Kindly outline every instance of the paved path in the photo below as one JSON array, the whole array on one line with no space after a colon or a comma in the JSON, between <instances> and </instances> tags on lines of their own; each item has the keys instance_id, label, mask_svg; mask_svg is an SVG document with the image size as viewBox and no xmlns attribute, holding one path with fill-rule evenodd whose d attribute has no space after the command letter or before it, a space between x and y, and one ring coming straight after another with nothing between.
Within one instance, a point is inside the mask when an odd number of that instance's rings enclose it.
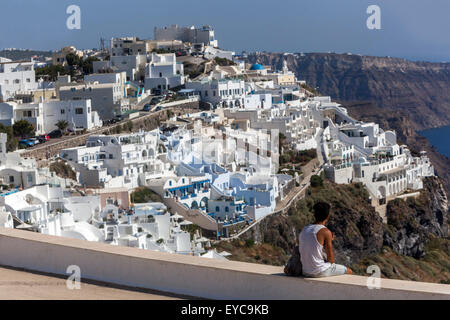
<instances>
[{"instance_id":1,"label":"paved path","mask_svg":"<svg viewBox=\"0 0 450 320\"><path fill-rule=\"evenodd\" d=\"M183 299L183 297L151 290L134 290L118 286L107 286L102 284L86 283L81 283L81 288L72 290L68 289L66 285L66 278L8 268L0 267L0 300L72 300L176 300Z\"/></svg>"}]
</instances>

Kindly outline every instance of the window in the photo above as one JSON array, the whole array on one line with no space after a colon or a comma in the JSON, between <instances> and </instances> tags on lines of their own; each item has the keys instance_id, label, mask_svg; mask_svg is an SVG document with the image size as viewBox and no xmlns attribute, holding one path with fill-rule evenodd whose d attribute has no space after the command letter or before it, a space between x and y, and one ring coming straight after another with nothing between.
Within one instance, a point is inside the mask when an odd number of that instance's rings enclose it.
<instances>
[{"instance_id":1,"label":"window","mask_svg":"<svg viewBox=\"0 0 450 320\"><path fill-rule=\"evenodd\" d=\"M205 91L205 96L208 96L208 91Z\"/></svg>"},{"instance_id":2,"label":"window","mask_svg":"<svg viewBox=\"0 0 450 320\"><path fill-rule=\"evenodd\" d=\"M229 207L227 207L229 206L225 207L225 212L229 212Z\"/></svg>"},{"instance_id":3,"label":"window","mask_svg":"<svg viewBox=\"0 0 450 320\"><path fill-rule=\"evenodd\" d=\"M26 81L28 83L32 82L31 81L30 78L27 78Z\"/></svg>"},{"instance_id":4,"label":"window","mask_svg":"<svg viewBox=\"0 0 450 320\"><path fill-rule=\"evenodd\" d=\"M61 114L65 114L65 109L61 109Z\"/></svg>"},{"instance_id":5,"label":"window","mask_svg":"<svg viewBox=\"0 0 450 320\"><path fill-rule=\"evenodd\" d=\"M218 206L216 206L216 212L220 212L220 207Z\"/></svg>"},{"instance_id":6,"label":"window","mask_svg":"<svg viewBox=\"0 0 450 320\"><path fill-rule=\"evenodd\" d=\"M160 77L162 77L162 73L160 71L159 76Z\"/></svg>"},{"instance_id":7,"label":"window","mask_svg":"<svg viewBox=\"0 0 450 320\"><path fill-rule=\"evenodd\" d=\"M113 154L109 154L109 159L113 159Z\"/></svg>"},{"instance_id":8,"label":"window","mask_svg":"<svg viewBox=\"0 0 450 320\"><path fill-rule=\"evenodd\" d=\"M75 110L75 114L83 114L83 109L81 108L76 108Z\"/></svg>"},{"instance_id":9,"label":"window","mask_svg":"<svg viewBox=\"0 0 450 320\"><path fill-rule=\"evenodd\" d=\"M10 176L9 178L9 182L12 183L14 183L14 176Z\"/></svg>"}]
</instances>

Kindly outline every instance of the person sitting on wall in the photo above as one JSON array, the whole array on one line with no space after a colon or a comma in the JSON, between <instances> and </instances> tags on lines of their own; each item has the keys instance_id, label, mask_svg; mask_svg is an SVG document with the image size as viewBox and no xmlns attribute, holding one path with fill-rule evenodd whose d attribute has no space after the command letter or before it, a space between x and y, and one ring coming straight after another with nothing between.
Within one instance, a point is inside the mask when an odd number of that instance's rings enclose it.
<instances>
[{"instance_id":1,"label":"person sitting on wall","mask_svg":"<svg viewBox=\"0 0 450 320\"><path fill-rule=\"evenodd\" d=\"M324 277L347 274L352 274L352 270L344 265L336 264L332 247L332 241L334 237L333 233L327 228L325 226L330 217L330 205L325 202L317 202L313 207L315 219L314 224L307 225L301 232L299 236L299 248L301 259L303 275L307 277Z\"/></svg>"}]
</instances>

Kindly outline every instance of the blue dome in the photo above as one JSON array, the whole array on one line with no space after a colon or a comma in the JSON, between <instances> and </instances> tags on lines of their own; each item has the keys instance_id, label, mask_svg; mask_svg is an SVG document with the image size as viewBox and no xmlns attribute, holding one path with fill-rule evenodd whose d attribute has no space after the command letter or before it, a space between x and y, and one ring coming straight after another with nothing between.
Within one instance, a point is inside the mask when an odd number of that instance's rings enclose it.
<instances>
[{"instance_id":1,"label":"blue dome","mask_svg":"<svg viewBox=\"0 0 450 320\"><path fill-rule=\"evenodd\" d=\"M250 68L250 70L264 70L265 68L260 64L253 64Z\"/></svg>"}]
</instances>

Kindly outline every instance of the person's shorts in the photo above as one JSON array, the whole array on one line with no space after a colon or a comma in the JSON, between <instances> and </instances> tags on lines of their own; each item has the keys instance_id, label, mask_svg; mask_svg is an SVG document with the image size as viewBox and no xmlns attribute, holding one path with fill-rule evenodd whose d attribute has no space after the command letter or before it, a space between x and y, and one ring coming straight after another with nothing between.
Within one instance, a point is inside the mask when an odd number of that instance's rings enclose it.
<instances>
[{"instance_id":1,"label":"person's shorts","mask_svg":"<svg viewBox=\"0 0 450 320\"><path fill-rule=\"evenodd\" d=\"M326 277L333 276L342 275L346 274L347 269L344 265L336 264L332 264L331 267L330 267L324 271L318 274L313 275L305 274L305 276L310 277Z\"/></svg>"}]
</instances>

